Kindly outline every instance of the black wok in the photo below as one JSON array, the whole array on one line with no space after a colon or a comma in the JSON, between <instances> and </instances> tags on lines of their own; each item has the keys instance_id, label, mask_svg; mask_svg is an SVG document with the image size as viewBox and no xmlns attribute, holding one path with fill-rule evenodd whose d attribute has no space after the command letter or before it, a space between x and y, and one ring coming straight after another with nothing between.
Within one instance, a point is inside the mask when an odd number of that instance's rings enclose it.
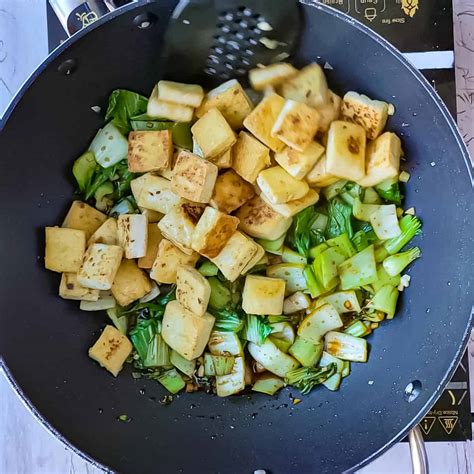
<instances>
[{"instance_id":1,"label":"black wok","mask_svg":"<svg viewBox=\"0 0 474 474\"><path fill-rule=\"evenodd\" d=\"M388 127L402 136L411 178L406 205L415 206L424 223L424 236L419 241L424 257L413 266L411 287L404 292L397 317L368 338L371 345L369 364L357 364L339 392L317 390L294 406L286 389L275 399L257 395L220 399L204 394L181 395L168 407L158 403L164 392L155 382L132 379L128 369L115 380L87 358L87 350L105 323L106 315L82 314L75 303L57 298L58 277L43 270L43 227L60 222L72 198L73 183L70 171L72 161L85 149L104 119L89 107L104 104L111 89L122 87L148 94L157 80L165 75L160 58L160 41L176 1L163 0L158 3L127 7L100 21L58 48L36 71L8 108L0 137L0 200L1 244L0 249L1 353L8 378L41 422L65 442L88 459L122 472L250 472L261 467L276 472L337 472L358 468L374 459L407 434L436 400L459 361L471 329L473 250L473 170L459 134L444 105L421 75L392 46L357 22L336 11L310 2L301 5L303 29L294 60L298 66L314 60L329 62L334 69L327 71L331 86L341 94L349 88L395 103L397 111ZM153 12L155 20L148 29L139 29L133 20L142 12ZM405 396L405 388L413 381L415 389L411 397ZM125 413L133 420L125 424L116 418ZM59 67L67 60L73 60L68 67Z\"/></svg>"}]
</instances>

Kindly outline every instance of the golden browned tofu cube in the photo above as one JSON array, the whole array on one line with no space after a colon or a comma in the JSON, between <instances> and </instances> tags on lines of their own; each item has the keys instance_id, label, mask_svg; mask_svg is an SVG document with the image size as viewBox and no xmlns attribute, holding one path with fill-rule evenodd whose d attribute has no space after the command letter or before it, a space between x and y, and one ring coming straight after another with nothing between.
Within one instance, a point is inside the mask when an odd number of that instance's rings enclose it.
<instances>
[{"instance_id":1,"label":"golden browned tofu cube","mask_svg":"<svg viewBox=\"0 0 474 474\"><path fill-rule=\"evenodd\" d=\"M253 89L259 91L263 91L268 87L272 87L277 86L284 82L291 77L296 75L298 71L295 67L288 63L277 63L253 69L249 71L249 80Z\"/></svg>"},{"instance_id":2,"label":"golden browned tofu cube","mask_svg":"<svg viewBox=\"0 0 474 474\"><path fill-rule=\"evenodd\" d=\"M372 100L368 97L351 91L345 94L342 102L341 109L342 119L351 122L355 123L363 127L366 132L367 139L373 140L378 137L385 127L388 117L388 111L389 107L386 102L376 100Z\"/></svg>"},{"instance_id":3,"label":"golden browned tofu cube","mask_svg":"<svg viewBox=\"0 0 474 474\"><path fill-rule=\"evenodd\" d=\"M226 151L220 155L209 160L213 163L220 169L225 169L230 168L232 167L233 155L233 146Z\"/></svg>"},{"instance_id":4,"label":"golden browned tofu cube","mask_svg":"<svg viewBox=\"0 0 474 474\"><path fill-rule=\"evenodd\" d=\"M124 307L144 296L152 290L152 282L144 271L139 268L134 260L128 260L124 259L121 263L115 277L111 290L114 297L119 305Z\"/></svg>"},{"instance_id":5,"label":"golden browned tofu cube","mask_svg":"<svg viewBox=\"0 0 474 474\"><path fill-rule=\"evenodd\" d=\"M159 98L159 89L157 84L154 88L147 105L147 115L154 118L167 119L176 122L188 122L192 121L194 113L194 108L189 106L165 101Z\"/></svg>"},{"instance_id":6,"label":"golden browned tofu cube","mask_svg":"<svg viewBox=\"0 0 474 474\"><path fill-rule=\"evenodd\" d=\"M276 166L262 171L257 178L257 183L262 192L271 203L278 204L282 204L296 199L300 199L307 194L309 187L307 183L296 179L279 166Z\"/></svg>"},{"instance_id":7,"label":"golden browned tofu cube","mask_svg":"<svg viewBox=\"0 0 474 474\"><path fill-rule=\"evenodd\" d=\"M192 107L199 107L204 97L204 92L201 85L180 83L176 82L162 80L158 82L158 96L160 100Z\"/></svg>"},{"instance_id":8,"label":"golden browned tofu cube","mask_svg":"<svg viewBox=\"0 0 474 474\"><path fill-rule=\"evenodd\" d=\"M365 174L365 160L366 136L364 128L357 124L341 121L334 121L331 125L328 134L328 138L326 152L326 166L328 173L338 177L354 181L357 181L363 178Z\"/></svg>"},{"instance_id":9,"label":"golden browned tofu cube","mask_svg":"<svg viewBox=\"0 0 474 474\"><path fill-rule=\"evenodd\" d=\"M291 100L287 100L278 117L274 124L271 132L272 136L277 138L290 147L302 152L307 148L312 141L318 129L320 117L318 111L305 104Z\"/></svg>"},{"instance_id":10,"label":"golden browned tofu cube","mask_svg":"<svg viewBox=\"0 0 474 474\"><path fill-rule=\"evenodd\" d=\"M118 239L117 227L117 223L116 219L112 218L108 218L94 233L90 238L87 244L89 246L94 243L101 243L109 245L117 245Z\"/></svg>"},{"instance_id":11,"label":"golden browned tofu cube","mask_svg":"<svg viewBox=\"0 0 474 474\"><path fill-rule=\"evenodd\" d=\"M231 147L236 142L236 137L234 132L222 114L216 107L207 112L193 125L191 129L193 136L203 153L205 158L208 159L219 156Z\"/></svg>"},{"instance_id":12,"label":"golden browned tofu cube","mask_svg":"<svg viewBox=\"0 0 474 474\"><path fill-rule=\"evenodd\" d=\"M264 248L251 239L248 240L253 243L256 250L255 254L243 269L242 272L243 275L247 273L255 266L265 258L266 253Z\"/></svg>"},{"instance_id":13,"label":"golden browned tofu cube","mask_svg":"<svg viewBox=\"0 0 474 474\"><path fill-rule=\"evenodd\" d=\"M240 207L254 196L254 191L253 186L241 178L237 173L232 170L229 170L218 176L214 189L214 193L210 202L210 205L218 210L228 214L234 211Z\"/></svg>"},{"instance_id":14,"label":"golden browned tofu cube","mask_svg":"<svg viewBox=\"0 0 474 474\"><path fill-rule=\"evenodd\" d=\"M187 265L183 265L178 268L177 272L176 293L176 297L182 306L196 315L201 316L206 312L210 297L211 291L210 285L206 278L198 271L192 267Z\"/></svg>"},{"instance_id":15,"label":"golden browned tofu cube","mask_svg":"<svg viewBox=\"0 0 474 474\"><path fill-rule=\"evenodd\" d=\"M175 206L172 210L161 219L158 226L163 236L170 241L184 252L190 255L194 253L191 248L193 236L195 231L196 225L204 210L205 206L197 203L182 199L179 204Z\"/></svg>"},{"instance_id":16,"label":"golden browned tofu cube","mask_svg":"<svg viewBox=\"0 0 474 474\"><path fill-rule=\"evenodd\" d=\"M176 300L169 302L166 307L162 323L162 330L161 334L166 343L183 357L189 361L201 356L204 351L210 336L215 319L211 314L205 313L201 316L195 314L185 308Z\"/></svg>"},{"instance_id":17,"label":"golden browned tofu cube","mask_svg":"<svg viewBox=\"0 0 474 474\"><path fill-rule=\"evenodd\" d=\"M327 162L325 153L318 161L310 172L306 176L306 180L310 186L317 187L325 187L337 182L339 178L327 172L326 162Z\"/></svg>"},{"instance_id":18,"label":"golden browned tofu cube","mask_svg":"<svg viewBox=\"0 0 474 474\"><path fill-rule=\"evenodd\" d=\"M208 111L213 108L217 108L222 114L232 128L237 129L241 128L244 120L253 109L253 105L249 98L240 84L237 80L234 79L222 84L208 93L200 107L196 111L196 115L199 119Z\"/></svg>"},{"instance_id":19,"label":"golden browned tofu cube","mask_svg":"<svg viewBox=\"0 0 474 474\"><path fill-rule=\"evenodd\" d=\"M176 162L171 183L172 191L183 198L200 203L208 203L211 199L218 172L217 166L207 161L192 153L183 150L179 155Z\"/></svg>"},{"instance_id":20,"label":"golden browned tofu cube","mask_svg":"<svg viewBox=\"0 0 474 474\"><path fill-rule=\"evenodd\" d=\"M148 224L146 216L139 214L123 214L118 216L117 222L118 238L119 245L124 249L125 258L130 259L139 258L145 256L147 247L148 232Z\"/></svg>"},{"instance_id":21,"label":"golden browned tofu cube","mask_svg":"<svg viewBox=\"0 0 474 474\"><path fill-rule=\"evenodd\" d=\"M289 147L285 148L281 153L275 153L275 161L288 173L296 179L300 180L304 178L306 175L314 166L321 157L325 150L322 145L314 141L312 141L305 150L304 152L301 152Z\"/></svg>"},{"instance_id":22,"label":"golden browned tofu cube","mask_svg":"<svg viewBox=\"0 0 474 474\"><path fill-rule=\"evenodd\" d=\"M374 186L388 179L396 177L399 173L400 164L400 160L402 153L401 141L397 135L391 132L385 132L374 140L368 143L366 154L366 176L357 182L364 187L369 187Z\"/></svg>"},{"instance_id":23,"label":"golden browned tofu cube","mask_svg":"<svg viewBox=\"0 0 474 474\"><path fill-rule=\"evenodd\" d=\"M159 244L163 238L161 232L156 224L148 224L148 236L147 247L145 256L138 259L138 265L140 268L149 269L151 268L156 258Z\"/></svg>"},{"instance_id":24,"label":"golden browned tofu cube","mask_svg":"<svg viewBox=\"0 0 474 474\"><path fill-rule=\"evenodd\" d=\"M124 363L132 351L133 348L131 342L121 332L111 325L107 325L104 329L101 335L94 345L89 350L89 356L97 362L116 377L121 370Z\"/></svg>"},{"instance_id":25,"label":"golden browned tofu cube","mask_svg":"<svg viewBox=\"0 0 474 474\"><path fill-rule=\"evenodd\" d=\"M59 291L59 296L64 299L72 300L87 301L97 301L99 298L99 290L94 289L86 288L79 284L77 280L77 275L74 273L62 273Z\"/></svg>"},{"instance_id":26,"label":"golden browned tofu cube","mask_svg":"<svg viewBox=\"0 0 474 474\"><path fill-rule=\"evenodd\" d=\"M199 254L194 252L192 255L188 255L182 251L171 242L163 238L159 245L157 256L151 270L150 275L151 278L159 283L176 283L177 268L181 265L190 265L194 267L199 259Z\"/></svg>"},{"instance_id":27,"label":"golden browned tofu cube","mask_svg":"<svg viewBox=\"0 0 474 474\"><path fill-rule=\"evenodd\" d=\"M110 290L115 277L121 262L123 254L123 249L118 246L99 244L92 244L87 250L82 265L77 274L77 280L84 287L101 290Z\"/></svg>"},{"instance_id":28,"label":"golden browned tofu cube","mask_svg":"<svg viewBox=\"0 0 474 474\"><path fill-rule=\"evenodd\" d=\"M45 267L49 270L62 273L67 272L75 273L80 269L86 248L86 233L82 230L54 227L45 227L46 246L45 251Z\"/></svg>"},{"instance_id":29,"label":"golden browned tofu cube","mask_svg":"<svg viewBox=\"0 0 474 474\"><path fill-rule=\"evenodd\" d=\"M283 216L275 211L258 196L256 196L245 204L237 211L236 216L240 219L239 228L251 236L257 238L270 240L274 240L279 238L288 230L292 223L292 219Z\"/></svg>"},{"instance_id":30,"label":"golden browned tofu cube","mask_svg":"<svg viewBox=\"0 0 474 474\"><path fill-rule=\"evenodd\" d=\"M141 184L140 193L137 202L139 207L156 211L166 215L179 201L180 197L172 191L170 181L162 177L153 175L149 173Z\"/></svg>"},{"instance_id":31,"label":"golden browned tofu cube","mask_svg":"<svg viewBox=\"0 0 474 474\"><path fill-rule=\"evenodd\" d=\"M293 100L304 103L315 108L322 105L327 102L329 91L325 75L323 69L317 64L313 63L300 70L300 72L281 85L281 94L284 98Z\"/></svg>"},{"instance_id":32,"label":"golden browned tofu cube","mask_svg":"<svg viewBox=\"0 0 474 474\"><path fill-rule=\"evenodd\" d=\"M282 279L272 278L255 275L247 275L242 296L242 308L247 314L264 315L278 315L282 314L286 282Z\"/></svg>"},{"instance_id":33,"label":"golden browned tofu cube","mask_svg":"<svg viewBox=\"0 0 474 474\"><path fill-rule=\"evenodd\" d=\"M66 216L62 225L63 228L82 230L86 233L86 240L88 240L95 231L107 220L107 216L89 205L80 201L74 201Z\"/></svg>"},{"instance_id":34,"label":"golden browned tofu cube","mask_svg":"<svg viewBox=\"0 0 474 474\"><path fill-rule=\"evenodd\" d=\"M207 207L196 225L192 239L192 248L199 253L208 258L212 258L217 256L230 238L237 229L239 223L239 219L221 212L211 207Z\"/></svg>"},{"instance_id":35,"label":"golden browned tofu cube","mask_svg":"<svg viewBox=\"0 0 474 474\"><path fill-rule=\"evenodd\" d=\"M332 122L339 119L342 99L336 94L330 90L329 93L328 101L322 105L315 108L319 113L320 117L319 122L319 129L318 131L323 133L327 132L331 123Z\"/></svg>"},{"instance_id":36,"label":"golden browned tofu cube","mask_svg":"<svg viewBox=\"0 0 474 474\"><path fill-rule=\"evenodd\" d=\"M271 93L262 100L244 121L244 126L249 131L264 144L272 150L276 152L282 151L285 147L285 143L272 135L272 129L279 115L285 104L285 100L275 93Z\"/></svg>"},{"instance_id":37,"label":"golden browned tofu cube","mask_svg":"<svg viewBox=\"0 0 474 474\"><path fill-rule=\"evenodd\" d=\"M138 173L143 173L157 170L168 167L172 159L173 151L173 147L172 134L171 130L151 130L147 131L131 131L128 138L128 167L131 172Z\"/></svg>"},{"instance_id":38,"label":"golden browned tofu cube","mask_svg":"<svg viewBox=\"0 0 474 474\"><path fill-rule=\"evenodd\" d=\"M263 193L261 194L261 198L275 211L283 216L288 217L293 217L301 211L308 207L317 203L319 199L319 195L314 189L310 189L306 195L301 198L294 200L288 202L283 204L275 204L268 201Z\"/></svg>"},{"instance_id":39,"label":"golden browned tofu cube","mask_svg":"<svg viewBox=\"0 0 474 474\"><path fill-rule=\"evenodd\" d=\"M232 150L233 154L233 158L232 167L242 178L251 183L255 183L257 177L260 172L271 164L270 150L258 140L247 132L241 131L238 139Z\"/></svg>"}]
</instances>

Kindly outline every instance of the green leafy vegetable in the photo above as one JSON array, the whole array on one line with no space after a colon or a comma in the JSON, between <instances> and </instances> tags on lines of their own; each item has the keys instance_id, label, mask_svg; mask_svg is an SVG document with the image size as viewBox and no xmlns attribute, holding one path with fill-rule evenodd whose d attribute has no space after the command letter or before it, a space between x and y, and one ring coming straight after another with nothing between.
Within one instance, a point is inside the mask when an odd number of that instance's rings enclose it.
<instances>
[{"instance_id":1,"label":"green leafy vegetable","mask_svg":"<svg viewBox=\"0 0 474 474\"><path fill-rule=\"evenodd\" d=\"M130 123L130 119L146 112L147 108L148 99L140 94L130 91L122 89L118 89L113 91L109 97L107 110L105 119L112 122L120 131L124 135L128 134L132 128Z\"/></svg>"},{"instance_id":2,"label":"green leafy vegetable","mask_svg":"<svg viewBox=\"0 0 474 474\"><path fill-rule=\"evenodd\" d=\"M395 316L396 306L399 294L398 289L390 285L386 285L381 287L374 296L370 303L370 307L387 314L388 319L391 319Z\"/></svg>"},{"instance_id":3,"label":"green leafy vegetable","mask_svg":"<svg viewBox=\"0 0 474 474\"><path fill-rule=\"evenodd\" d=\"M414 238L415 236L420 234L422 225L420 221L416 216L407 215L400 219L399 224L402 233L398 236L394 238L388 240L384 243L384 247L390 255L392 255L398 252Z\"/></svg>"},{"instance_id":4,"label":"green leafy vegetable","mask_svg":"<svg viewBox=\"0 0 474 474\"><path fill-rule=\"evenodd\" d=\"M262 344L265 340L272 332L272 326L268 322L267 318L263 316L251 315L246 315L244 327L242 331L242 338L248 341L252 342L256 344Z\"/></svg>"},{"instance_id":5,"label":"green leafy vegetable","mask_svg":"<svg viewBox=\"0 0 474 474\"><path fill-rule=\"evenodd\" d=\"M285 381L288 385L291 385L300 390L303 395L308 394L315 386L324 382L336 372L336 364L332 363L325 367L305 367L296 369L291 371L286 374Z\"/></svg>"},{"instance_id":6,"label":"green leafy vegetable","mask_svg":"<svg viewBox=\"0 0 474 474\"><path fill-rule=\"evenodd\" d=\"M345 233L333 238L326 241L327 245L334 248L338 249L340 253L344 255L345 258L349 258L357 253L347 233Z\"/></svg>"},{"instance_id":7,"label":"green leafy vegetable","mask_svg":"<svg viewBox=\"0 0 474 474\"><path fill-rule=\"evenodd\" d=\"M400 274L406 267L416 259L420 257L421 253L420 249L418 247L414 247L404 252L389 256L383 262L383 267L389 276L394 276Z\"/></svg>"},{"instance_id":8,"label":"green leafy vegetable","mask_svg":"<svg viewBox=\"0 0 474 474\"><path fill-rule=\"evenodd\" d=\"M352 207L338 198L335 198L328 202L328 221L325 233L326 238L329 239L336 237L342 234L348 234L348 237L351 239L353 235L352 220Z\"/></svg>"},{"instance_id":9,"label":"green leafy vegetable","mask_svg":"<svg viewBox=\"0 0 474 474\"><path fill-rule=\"evenodd\" d=\"M205 261L198 269L198 270L202 275L206 277L215 276L218 274L219 270L217 266L213 263L209 261Z\"/></svg>"},{"instance_id":10,"label":"green leafy vegetable","mask_svg":"<svg viewBox=\"0 0 474 474\"><path fill-rule=\"evenodd\" d=\"M90 185L93 177L95 173L98 166L93 153L90 151L88 151L82 155L74 162L72 170L74 176L77 182L79 189L80 193L86 193L86 191Z\"/></svg>"},{"instance_id":11,"label":"green leafy vegetable","mask_svg":"<svg viewBox=\"0 0 474 474\"><path fill-rule=\"evenodd\" d=\"M161 375L157 377L158 382L160 382L170 393L175 394L182 390L186 385L181 375L177 371L174 367L173 369L167 371Z\"/></svg>"},{"instance_id":12,"label":"green leafy vegetable","mask_svg":"<svg viewBox=\"0 0 474 474\"><path fill-rule=\"evenodd\" d=\"M242 330L244 323L243 316L236 311L231 309L217 309L209 308L209 311L216 319L214 326L214 330L228 332L234 332L236 333Z\"/></svg>"},{"instance_id":13,"label":"green leafy vegetable","mask_svg":"<svg viewBox=\"0 0 474 474\"><path fill-rule=\"evenodd\" d=\"M373 246L370 246L339 265L338 269L341 282L341 288L344 290L355 289L365 285L369 285L377 280L377 271L375 262Z\"/></svg>"},{"instance_id":14,"label":"green leafy vegetable","mask_svg":"<svg viewBox=\"0 0 474 474\"><path fill-rule=\"evenodd\" d=\"M312 227L318 216L318 214L315 210L314 206L311 206L298 213L295 217L286 238L288 245L302 255L308 258L310 248L315 246L325 241L323 233L319 230Z\"/></svg>"},{"instance_id":15,"label":"green leafy vegetable","mask_svg":"<svg viewBox=\"0 0 474 474\"><path fill-rule=\"evenodd\" d=\"M231 373L234 365L235 357L231 356L213 355L206 353L204 355L204 373L206 377L211 376L220 376L227 375Z\"/></svg>"},{"instance_id":16,"label":"green leafy vegetable","mask_svg":"<svg viewBox=\"0 0 474 474\"><path fill-rule=\"evenodd\" d=\"M89 146L89 150L93 152L97 163L104 168L108 168L127 158L128 150L128 142L127 140L113 123L109 123L99 130Z\"/></svg>"},{"instance_id":17,"label":"green leafy vegetable","mask_svg":"<svg viewBox=\"0 0 474 474\"><path fill-rule=\"evenodd\" d=\"M225 284L225 283L220 281L218 277L209 277L208 280L211 288L211 292L209 302L209 307L218 310L222 310L232 305L232 294L229 288Z\"/></svg>"},{"instance_id":18,"label":"green leafy vegetable","mask_svg":"<svg viewBox=\"0 0 474 474\"><path fill-rule=\"evenodd\" d=\"M375 189L381 198L388 202L393 203L400 206L402 198L399 185L398 176L387 180L375 186Z\"/></svg>"}]
</instances>

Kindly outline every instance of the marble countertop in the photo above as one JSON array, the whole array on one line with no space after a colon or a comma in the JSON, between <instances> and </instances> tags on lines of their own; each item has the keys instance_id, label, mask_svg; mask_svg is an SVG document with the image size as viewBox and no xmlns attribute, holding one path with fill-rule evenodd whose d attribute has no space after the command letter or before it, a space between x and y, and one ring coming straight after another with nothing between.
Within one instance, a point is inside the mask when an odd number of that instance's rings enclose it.
<instances>
[{"instance_id":1,"label":"marble countertop","mask_svg":"<svg viewBox=\"0 0 474 474\"><path fill-rule=\"evenodd\" d=\"M4 375L0 373L0 474L62 474L66 473L97 474L103 472L93 467L58 441L37 422L13 391ZM47 45L45 0L0 0L0 115L12 97L32 70L39 64L48 53ZM454 0L454 10L458 120L460 129L473 157L474 153L474 0ZM458 443L428 443L427 450L432 474L474 474L474 442ZM359 474L387 474L412 472L408 445L401 442L371 464L360 471ZM474 336L471 336L470 346L471 400L474 408ZM8 38L9 50L4 39Z\"/></svg>"}]
</instances>

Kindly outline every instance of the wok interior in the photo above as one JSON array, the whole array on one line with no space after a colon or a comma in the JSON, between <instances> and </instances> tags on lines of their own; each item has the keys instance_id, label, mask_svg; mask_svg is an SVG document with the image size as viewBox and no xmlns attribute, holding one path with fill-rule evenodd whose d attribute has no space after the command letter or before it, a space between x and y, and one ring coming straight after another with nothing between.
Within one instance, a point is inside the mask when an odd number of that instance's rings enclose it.
<instances>
[{"instance_id":1,"label":"wok interior","mask_svg":"<svg viewBox=\"0 0 474 474\"><path fill-rule=\"evenodd\" d=\"M312 61L331 64L327 72L329 85L340 94L352 89L395 104L396 113L387 126L402 137L406 158L405 169L412 173L406 204L416 208L424 223L424 237L418 242L424 257L412 268L412 286L403 293L397 318L368 338L371 348L368 364L353 364L352 374L338 393L318 389L296 406L286 389L275 399L257 395L219 399L203 394L180 395L170 406L159 405L165 391L153 381L132 380L129 369L115 380L87 358L87 351L106 321L106 314L83 315L73 302L56 298L59 276L43 271L43 227L62 220L74 190L70 169L72 161L85 149L104 118L90 109L97 104L104 110L109 92L116 88L126 88L148 95L156 81L164 76L160 56L160 43L175 2L168 0L134 8L128 7L123 14L86 34L49 62L15 108L0 137L0 147L4 166L0 181L0 215L4 222L0 255L2 278L0 293L3 304L0 344L4 359L15 380L42 416L74 445L102 463L125 472L147 472L159 468L165 472L217 470L231 472L265 468L277 472L342 471L363 462L400 435L433 403L466 339L472 299L467 283L470 269L469 221L472 216L471 183L461 147L444 113L429 92L429 87L380 42L327 8L302 5L304 30L293 62L299 67ZM132 19L144 11L153 13L156 19L149 29L138 29ZM403 397L406 385L419 380L422 388L417 399L408 404ZM59 65L67 59L75 60L75 71L67 76L57 71ZM133 422L120 424L116 417L126 413Z\"/></svg>"}]
</instances>

